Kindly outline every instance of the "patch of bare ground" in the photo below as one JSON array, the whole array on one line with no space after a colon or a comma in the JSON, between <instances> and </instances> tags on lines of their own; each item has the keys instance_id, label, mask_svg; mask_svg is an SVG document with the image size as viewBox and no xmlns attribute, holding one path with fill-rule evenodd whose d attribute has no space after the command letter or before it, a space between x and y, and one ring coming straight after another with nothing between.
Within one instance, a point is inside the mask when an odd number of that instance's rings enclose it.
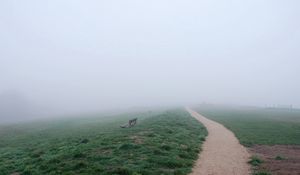
<instances>
[{"instance_id":1,"label":"patch of bare ground","mask_svg":"<svg viewBox=\"0 0 300 175\"><path fill-rule=\"evenodd\" d=\"M257 166L258 170L264 171L265 170L269 172L273 175L300 175L300 146L286 145L276 145L272 146L264 145L256 145L248 149L252 155L256 155L262 159L263 163L258 167Z\"/></svg>"},{"instance_id":2,"label":"patch of bare ground","mask_svg":"<svg viewBox=\"0 0 300 175\"><path fill-rule=\"evenodd\" d=\"M142 144L143 143L143 139L139 136L135 135L136 136L132 136L129 138L133 140L135 144Z\"/></svg>"}]
</instances>

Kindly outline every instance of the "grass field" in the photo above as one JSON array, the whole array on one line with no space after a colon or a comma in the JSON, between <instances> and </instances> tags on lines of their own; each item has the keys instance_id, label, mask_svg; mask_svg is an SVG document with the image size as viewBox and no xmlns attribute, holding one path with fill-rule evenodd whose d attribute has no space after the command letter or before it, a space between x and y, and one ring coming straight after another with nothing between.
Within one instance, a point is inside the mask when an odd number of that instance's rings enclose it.
<instances>
[{"instance_id":1,"label":"grass field","mask_svg":"<svg viewBox=\"0 0 300 175\"><path fill-rule=\"evenodd\" d=\"M259 108L233 107L229 107L210 105L203 105L197 108L198 112L207 117L221 123L228 128L233 131L243 145L250 146L254 144L273 145L277 144L286 145L300 145L300 110L277 109Z\"/></svg>"},{"instance_id":2,"label":"grass field","mask_svg":"<svg viewBox=\"0 0 300 175\"><path fill-rule=\"evenodd\" d=\"M194 161L197 157L201 144L207 134L206 129L193 118L184 110L177 109L161 112L151 112L124 114L116 116L106 117L89 117L73 119L64 119L15 125L5 126L0 126L0 174L7 175L15 172L26 175L33 174L84 174L89 175L93 174L112 175L157 175L161 174L168 175L182 175L190 172ZM128 119L138 117L138 124L132 128L121 129L119 125L128 121Z\"/></svg>"}]
</instances>

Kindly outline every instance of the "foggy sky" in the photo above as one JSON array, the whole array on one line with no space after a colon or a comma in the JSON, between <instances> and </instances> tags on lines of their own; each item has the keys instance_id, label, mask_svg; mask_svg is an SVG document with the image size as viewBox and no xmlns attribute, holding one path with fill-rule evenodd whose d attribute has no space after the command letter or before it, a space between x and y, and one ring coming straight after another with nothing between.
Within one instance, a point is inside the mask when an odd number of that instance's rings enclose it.
<instances>
[{"instance_id":1,"label":"foggy sky","mask_svg":"<svg viewBox=\"0 0 300 175\"><path fill-rule=\"evenodd\" d=\"M205 102L263 106L277 104L300 106L300 4L299 0L260 0L242 1L238 0L226 1L207 0L203 1L153 0L149 1L135 0L112 0L108 1L84 0L26 0L1 0L0 5L0 95L13 91L23 95L34 106L39 106L44 108L69 112L90 111L137 106L166 105L181 105Z\"/></svg>"}]
</instances>

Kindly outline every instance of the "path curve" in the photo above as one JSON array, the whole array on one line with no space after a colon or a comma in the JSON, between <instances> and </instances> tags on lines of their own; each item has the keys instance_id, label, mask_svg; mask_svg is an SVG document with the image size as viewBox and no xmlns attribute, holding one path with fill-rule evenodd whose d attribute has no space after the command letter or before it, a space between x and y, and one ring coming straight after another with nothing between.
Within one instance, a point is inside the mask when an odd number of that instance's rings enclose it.
<instances>
[{"instance_id":1,"label":"path curve","mask_svg":"<svg viewBox=\"0 0 300 175\"><path fill-rule=\"evenodd\" d=\"M247 162L250 156L245 147L242 146L237 139L234 134L222 125L214 121L208 119L204 117L198 113L189 108L185 108L189 113L206 127L208 131L208 135L203 145L202 150L197 161L194 166L191 175L250 175L250 167Z\"/></svg>"}]
</instances>

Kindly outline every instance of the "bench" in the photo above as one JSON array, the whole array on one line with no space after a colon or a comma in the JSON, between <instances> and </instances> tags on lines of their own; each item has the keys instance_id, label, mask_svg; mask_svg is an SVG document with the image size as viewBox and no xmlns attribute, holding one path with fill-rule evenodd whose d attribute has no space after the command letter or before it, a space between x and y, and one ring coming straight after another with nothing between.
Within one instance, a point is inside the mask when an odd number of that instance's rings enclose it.
<instances>
[{"instance_id":1,"label":"bench","mask_svg":"<svg viewBox=\"0 0 300 175\"><path fill-rule=\"evenodd\" d=\"M120 126L122 128L129 128L134 126L137 122L137 118L136 118L129 120L128 123L125 124Z\"/></svg>"}]
</instances>

